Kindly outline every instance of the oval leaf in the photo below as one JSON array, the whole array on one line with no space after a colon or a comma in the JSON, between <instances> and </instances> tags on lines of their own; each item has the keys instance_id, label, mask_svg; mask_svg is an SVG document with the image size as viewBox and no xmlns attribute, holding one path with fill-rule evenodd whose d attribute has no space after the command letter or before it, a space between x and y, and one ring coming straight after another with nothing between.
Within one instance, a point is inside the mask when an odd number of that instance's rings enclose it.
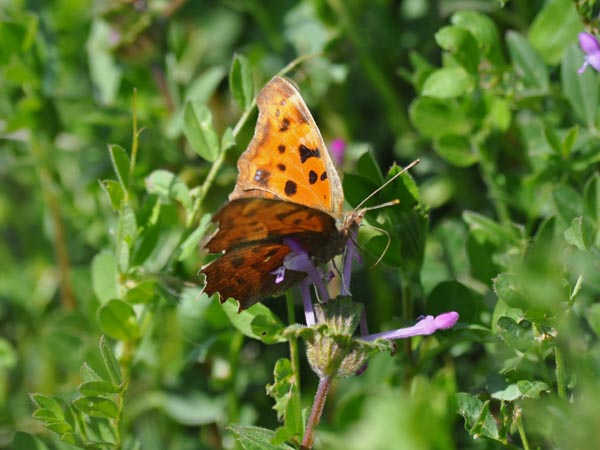
<instances>
[{"instance_id":1,"label":"oval leaf","mask_svg":"<svg viewBox=\"0 0 600 450\"><path fill-rule=\"evenodd\" d=\"M184 133L188 141L196 153L201 157L209 162L213 162L217 159L219 152L219 139L213 125L213 121L211 112L205 104L194 100L186 102L184 114Z\"/></svg>"},{"instance_id":2,"label":"oval leaf","mask_svg":"<svg viewBox=\"0 0 600 450\"><path fill-rule=\"evenodd\" d=\"M107 335L115 339L127 341L132 341L138 338L140 334L139 328L135 314L132 307L128 304L120 300L114 299L99 308L98 312L98 321L101 328Z\"/></svg>"},{"instance_id":3,"label":"oval leaf","mask_svg":"<svg viewBox=\"0 0 600 450\"><path fill-rule=\"evenodd\" d=\"M254 84L251 67L248 58L242 55L236 54L234 56L229 75L229 86L234 99L241 109L245 111L251 107L254 96Z\"/></svg>"}]
</instances>

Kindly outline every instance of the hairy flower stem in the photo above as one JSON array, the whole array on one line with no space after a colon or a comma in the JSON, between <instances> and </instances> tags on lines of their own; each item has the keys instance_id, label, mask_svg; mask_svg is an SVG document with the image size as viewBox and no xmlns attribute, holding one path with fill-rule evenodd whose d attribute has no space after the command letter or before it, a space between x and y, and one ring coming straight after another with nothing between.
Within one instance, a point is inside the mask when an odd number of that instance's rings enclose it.
<instances>
[{"instance_id":1,"label":"hairy flower stem","mask_svg":"<svg viewBox=\"0 0 600 450\"><path fill-rule=\"evenodd\" d=\"M319 422L322 414L328 393L331 386L332 378L331 376L327 376L320 379L319 383L305 431L301 448L303 450L308 450L312 449L314 438L314 429Z\"/></svg>"},{"instance_id":2,"label":"hairy flower stem","mask_svg":"<svg viewBox=\"0 0 600 450\"><path fill-rule=\"evenodd\" d=\"M558 396L563 399L567 399L565 383L565 379L564 360L562 352L557 346L554 350L555 356L555 361L556 367L555 371L557 382L557 386Z\"/></svg>"}]
</instances>

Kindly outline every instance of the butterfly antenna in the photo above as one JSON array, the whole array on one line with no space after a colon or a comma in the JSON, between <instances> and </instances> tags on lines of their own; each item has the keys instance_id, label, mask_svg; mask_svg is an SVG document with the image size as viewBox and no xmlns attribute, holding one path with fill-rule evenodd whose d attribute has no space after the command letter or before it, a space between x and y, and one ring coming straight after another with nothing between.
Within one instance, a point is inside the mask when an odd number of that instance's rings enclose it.
<instances>
[{"instance_id":1,"label":"butterfly antenna","mask_svg":"<svg viewBox=\"0 0 600 450\"><path fill-rule=\"evenodd\" d=\"M387 242L385 247L383 251L375 263L370 267L371 269L375 267L380 263L387 252L391 244L391 237L389 233L384 229L376 227L371 225L365 224L362 225L365 227L367 227L381 232L386 235L387 239Z\"/></svg>"},{"instance_id":2,"label":"butterfly antenna","mask_svg":"<svg viewBox=\"0 0 600 450\"><path fill-rule=\"evenodd\" d=\"M370 194L362 201L355 207L355 211L359 209L370 199L401 175L419 163L421 159L417 159L405 167L391 178L384 183ZM396 204L398 204L400 200L396 199L396 200L372 207L367 209L371 210Z\"/></svg>"}]
</instances>

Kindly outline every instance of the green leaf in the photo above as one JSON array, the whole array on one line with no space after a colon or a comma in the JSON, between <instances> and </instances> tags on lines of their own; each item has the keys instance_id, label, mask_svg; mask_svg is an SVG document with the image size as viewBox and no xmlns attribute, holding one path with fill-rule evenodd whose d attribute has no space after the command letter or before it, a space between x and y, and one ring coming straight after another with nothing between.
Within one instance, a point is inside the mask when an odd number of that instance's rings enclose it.
<instances>
[{"instance_id":1,"label":"green leaf","mask_svg":"<svg viewBox=\"0 0 600 450\"><path fill-rule=\"evenodd\" d=\"M487 114L486 113L484 124L492 130L497 130L504 133L510 126L512 117L511 102L507 99L491 95L486 95L484 98Z\"/></svg>"},{"instance_id":2,"label":"green leaf","mask_svg":"<svg viewBox=\"0 0 600 450\"><path fill-rule=\"evenodd\" d=\"M567 132L563 140L561 148L561 154L564 159L568 159L570 156L573 148L577 139L579 132L579 128L577 125L573 125Z\"/></svg>"},{"instance_id":3,"label":"green leaf","mask_svg":"<svg viewBox=\"0 0 600 450\"><path fill-rule=\"evenodd\" d=\"M106 369L109 375L112 382L120 386L122 382L122 377L120 367L118 362L111 347L106 341L105 336L102 336L99 342L100 352Z\"/></svg>"},{"instance_id":4,"label":"green leaf","mask_svg":"<svg viewBox=\"0 0 600 450\"><path fill-rule=\"evenodd\" d=\"M39 393L35 393L30 395L31 400L35 403L40 410L44 410L49 412L51 416L52 417L58 420L64 420L65 416L62 408L59 402L52 398Z\"/></svg>"},{"instance_id":5,"label":"green leaf","mask_svg":"<svg viewBox=\"0 0 600 450\"><path fill-rule=\"evenodd\" d=\"M91 381L103 381L103 378L93 369L91 367L88 363L84 363L80 368L80 372L81 376L84 381L84 382Z\"/></svg>"},{"instance_id":6,"label":"green leaf","mask_svg":"<svg viewBox=\"0 0 600 450\"><path fill-rule=\"evenodd\" d=\"M518 245L520 240L519 229L514 227L505 227L493 220L481 214L471 211L465 211L463 214L463 220L468 226L470 231L477 234L480 237L498 246L503 245Z\"/></svg>"},{"instance_id":7,"label":"green leaf","mask_svg":"<svg viewBox=\"0 0 600 450\"><path fill-rule=\"evenodd\" d=\"M121 274L124 273L129 269L130 259L130 251L133 246L137 233L137 223L135 213L131 204L123 202L119 211L119 216L116 240L116 250L117 266Z\"/></svg>"},{"instance_id":8,"label":"green leaf","mask_svg":"<svg viewBox=\"0 0 600 450\"><path fill-rule=\"evenodd\" d=\"M105 303L114 298L119 298L118 279L118 273L115 258L112 252L104 250L93 258L91 267L92 285L94 293L101 303Z\"/></svg>"},{"instance_id":9,"label":"green leaf","mask_svg":"<svg viewBox=\"0 0 600 450\"><path fill-rule=\"evenodd\" d=\"M595 231L582 216L573 218L570 227L565 230L564 235L565 239L569 244L574 246L583 251L588 250L594 241Z\"/></svg>"},{"instance_id":10,"label":"green leaf","mask_svg":"<svg viewBox=\"0 0 600 450\"><path fill-rule=\"evenodd\" d=\"M100 396L104 395L118 393L122 391L119 386L107 381L88 381L90 382L85 382L79 385L78 389L81 394L87 396Z\"/></svg>"},{"instance_id":11,"label":"green leaf","mask_svg":"<svg viewBox=\"0 0 600 450\"><path fill-rule=\"evenodd\" d=\"M186 89L184 99L192 99L203 104L207 104L215 92L226 73L225 69L220 66L215 66L205 69L200 75L190 82Z\"/></svg>"},{"instance_id":12,"label":"green leaf","mask_svg":"<svg viewBox=\"0 0 600 450\"><path fill-rule=\"evenodd\" d=\"M424 83L421 95L441 99L446 99L459 97L471 91L474 86L474 80L464 68L460 67L448 67L439 69L431 73Z\"/></svg>"},{"instance_id":13,"label":"green leaf","mask_svg":"<svg viewBox=\"0 0 600 450\"><path fill-rule=\"evenodd\" d=\"M438 283L428 296L426 302L427 314L437 315L444 312L451 311L457 311L460 315L461 321L468 323L472 323L478 320L480 312L480 306L469 289L464 285L457 281L451 280Z\"/></svg>"},{"instance_id":14,"label":"green leaf","mask_svg":"<svg viewBox=\"0 0 600 450\"><path fill-rule=\"evenodd\" d=\"M558 154L562 154L562 144L559 137L556 132L554 126L545 126L543 131L545 136L546 140L553 150Z\"/></svg>"},{"instance_id":15,"label":"green leaf","mask_svg":"<svg viewBox=\"0 0 600 450\"><path fill-rule=\"evenodd\" d=\"M584 60L584 56L581 50L573 45L566 52L564 60L561 68L561 75L562 89L566 98L577 116L588 128L595 129L595 124L598 117L599 105L599 91L598 74L589 67L582 75L577 72Z\"/></svg>"},{"instance_id":16,"label":"green leaf","mask_svg":"<svg viewBox=\"0 0 600 450\"><path fill-rule=\"evenodd\" d=\"M556 0L547 2L535 18L529 29L529 40L531 44L542 57L546 63L553 65L558 64L562 59L565 51L568 46L577 39L578 33L584 30L581 20L576 10L574 2L570 0Z\"/></svg>"},{"instance_id":17,"label":"green leaf","mask_svg":"<svg viewBox=\"0 0 600 450\"><path fill-rule=\"evenodd\" d=\"M541 57L523 36L510 30L507 34L506 40L513 65L517 76L521 77L526 87L535 90L534 94L539 95L547 93L549 88L549 78L545 63Z\"/></svg>"},{"instance_id":18,"label":"green leaf","mask_svg":"<svg viewBox=\"0 0 600 450\"><path fill-rule=\"evenodd\" d=\"M582 196L579 191L578 191L566 184L557 186L557 187L552 194L556 212L561 219L567 224L571 224L574 218L582 216L584 212L584 205Z\"/></svg>"},{"instance_id":19,"label":"green leaf","mask_svg":"<svg viewBox=\"0 0 600 450\"><path fill-rule=\"evenodd\" d=\"M123 193L125 193L128 191L129 181L129 173L130 161L126 151L121 147L117 145L109 145L108 148L111 161L118 180L121 186Z\"/></svg>"},{"instance_id":20,"label":"green leaf","mask_svg":"<svg viewBox=\"0 0 600 450\"><path fill-rule=\"evenodd\" d=\"M592 176L585 184L584 189L584 195L585 217L589 217L591 221L600 224L600 176L596 171Z\"/></svg>"},{"instance_id":21,"label":"green leaf","mask_svg":"<svg viewBox=\"0 0 600 450\"><path fill-rule=\"evenodd\" d=\"M101 397L83 397L74 401L73 404L78 410L87 415L94 417L112 419L116 418L118 415L118 410L116 405L112 400Z\"/></svg>"},{"instance_id":22,"label":"green leaf","mask_svg":"<svg viewBox=\"0 0 600 450\"><path fill-rule=\"evenodd\" d=\"M466 137L455 135L448 135L440 136L434 140L433 147L437 154L443 159L449 163L457 167L468 167L477 163L479 159L479 156L473 152L470 141Z\"/></svg>"},{"instance_id":23,"label":"green leaf","mask_svg":"<svg viewBox=\"0 0 600 450\"><path fill-rule=\"evenodd\" d=\"M123 189L121 185L118 181L108 179L106 180L99 181L100 186L107 195L112 207L113 211L117 212L124 198L124 193Z\"/></svg>"},{"instance_id":24,"label":"green leaf","mask_svg":"<svg viewBox=\"0 0 600 450\"><path fill-rule=\"evenodd\" d=\"M476 73L479 65L479 50L477 42L471 33L466 29L456 26L444 26L435 35L436 41L440 47L452 53L456 60L467 72Z\"/></svg>"},{"instance_id":25,"label":"green leaf","mask_svg":"<svg viewBox=\"0 0 600 450\"><path fill-rule=\"evenodd\" d=\"M220 396L211 396L197 392L185 395L169 394L165 396L161 393L160 398L160 404L167 415L182 425L191 426L207 425L224 420L225 412L225 406L224 397Z\"/></svg>"},{"instance_id":26,"label":"green leaf","mask_svg":"<svg viewBox=\"0 0 600 450\"><path fill-rule=\"evenodd\" d=\"M493 287L495 292L499 299L509 306L515 308L526 308L528 304L527 298L528 294L518 277L510 273L501 273L493 281Z\"/></svg>"},{"instance_id":27,"label":"green leaf","mask_svg":"<svg viewBox=\"0 0 600 450\"><path fill-rule=\"evenodd\" d=\"M378 186L382 184L384 180L381 170L378 164L372 151L367 148L356 160L356 173L362 176L367 178L372 181Z\"/></svg>"},{"instance_id":28,"label":"green leaf","mask_svg":"<svg viewBox=\"0 0 600 450\"><path fill-rule=\"evenodd\" d=\"M189 257L192 253L197 252L201 241L205 234L211 222L211 214L204 214L201 218L197 228L187 237L180 247L180 252L178 257L178 261L182 261Z\"/></svg>"},{"instance_id":29,"label":"green leaf","mask_svg":"<svg viewBox=\"0 0 600 450\"><path fill-rule=\"evenodd\" d=\"M590 327L599 339L600 337L600 303L594 303L588 307L587 313L583 315L587 320Z\"/></svg>"},{"instance_id":30,"label":"green leaf","mask_svg":"<svg viewBox=\"0 0 600 450\"><path fill-rule=\"evenodd\" d=\"M270 444L275 434L272 430L262 428L254 426L232 425L228 427L232 432L244 450L294 450L294 448L283 443L278 445Z\"/></svg>"},{"instance_id":31,"label":"green leaf","mask_svg":"<svg viewBox=\"0 0 600 450\"><path fill-rule=\"evenodd\" d=\"M522 398L531 398L536 399L540 398L540 394L543 392L551 392L550 388L545 382L539 381L523 380L519 380L517 384L519 390Z\"/></svg>"},{"instance_id":32,"label":"green leaf","mask_svg":"<svg viewBox=\"0 0 600 450\"><path fill-rule=\"evenodd\" d=\"M489 410L489 401L483 402L471 394L460 392L455 395L458 407L458 412L465 420L465 429L472 435L476 435L480 437L487 437L493 439L499 439L498 427L495 419Z\"/></svg>"},{"instance_id":33,"label":"green leaf","mask_svg":"<svg viewBox=\"0 0 600 450\"><path fill-rule=\"evenodd\" d=\"M485 57L494 65L500 66L504 64L504 58L502 52L497 28L493 21L487 16L476 11L464 10L454 14L451 19L452 24L469 31L474 37L478 45L481 55Z\"/></svg>"},{"instance_id":34,"label":"green leaf","mask_svg":"<svg viewBox=\"0 0 600 450\"><path fill-rule=\"evenodd\" d=\"M224 132L221 138L221 142L220 147L221 152L225 152L236 145L236 141L231 127L227 127Z\"/></svg>"},{"instance_id":35,"label":"green leaf","mask_svg":"<svg viewBox=\"0 0 600 450\"><path fill-rule=\"evenodd\" d=\"M212 116L211 112L205 104L194 100L190 100L185 104L184 119L184 133L188 141L196 153L201 157L209 162L213 162L217 159L219 152L219 139L217 133L214 128Z\"/></svg>"},{"instance_id":36,"label":"green leaf","mask_svg":"<svg viewBox=\"0 0 600 450\"><path fill-rule=\"evenodd\" d=\"M284 426L279 428L276 433L273 443L280 443L297 439L303 435L304 431L304 426L302 414L302 405L296 382L296 378L290 360L286 358L282 358L276 362L273 374L274 376L274 383L267 386L267 394L275 400L275 406L273 407L277 412L278 419L284 422Z\"/></svg>"},{"instance_id":37,"label":"green leaf","mask_svg":"<svg viewBox=\"0 0 600 450\"><path fill-rule=\"evenodd\" d=\"M532 323L526 320L522 320L518 323L513 319L509 317L500 317L496 325L497 332L501 339L511 348L522 353L527 352L535 344Z\"/></svg>"},{"instance_id":38,"label":"green leaf","mask_svg":"<svg viewBox=\"0 0 600 450\"><path fill-rule=\"evenodd\" d=\"M470 134L472 129L472 122L467 117L464 111L456 102L428 97L418 97L411 105L409 111L411 122L423 136L430 138L446 135L453 135L466 136Z\"/></svg>"},{"instance_id":39,"label":"green leaf","mask_svg":"<svg viewBox=\"0 0 600 450\"><path fill-rule=\"evenodd\" d=\"M42 440L37 437L27 433L20 431L16 431L10 447L13 450L48 450L48 448Z\"/></svg>"},{"instance_id":40,"label":"green leaf","mask_svg":"<svg viewBox=\"0 0 600 450\"><path fill-rule=\"evenodd\" d=\"M99 308L98 313L98 320L101 330L114 339L126 341L133 341L139 338L140 334L139 326L133 308L129 304L117 299L113 299Z\"/></svg>"},{"instance_id":41,"label":"green leaf","mask_svg":"<svg viewBox=\"0 0 600 450\"><path fill-rule=\"evenodd\" d=\"M177 201L189 212L192 207L192 201L189 189L185 183L175 174L166 170L159 169L152 172L145 180L146 190L151 194L157 195L164 203L169 204L173 201Z\"/></svg>"},{"instance_id":42,"label":"green leaf","mask_svg":"<svg viewBox=\"0 0 600 450\"><path fill-rule=\"evenodd\" d=\"M130 304L147 304L156 298L156 281L144 281L134 286L128 290L125 296L125 301Z\"/></svg>"},{"instance_id":43,"label":"green leaf","mask_svg":"<svg viewBox=\"0 0 600 450\"><path fill-rule=\"evenodd\" d=\"M256 304L247 309L243 310L238 313L238 303L230 299L226 302L222 304L223 309L233 325L244 335L261 341L267 344L271 344L286 341L282 334L285 328L285 326L275 314L267 307L261 303Z\"/></svg>"},{"instance_id":44,"label":"green leaf","mask_svg":"<svg viewBox=\"0 0 600 450\"><path fill-rule=\"evenodd\" d=\"M111 40L111 33L115 33L111 26L103 20L94 20L91 25L91 28L86 46L88 63L90 71L90 76L99 97L100 102L105 105L113 103L116 97L119 87L122 75L122 70L114 60L114 54L110 44Z\"/></svg>"},{"instance_id":45,"label":"green leaf","mask_svg":"<svg viewBox=\"0 0 600 450\"><path fill-rule=\"evenodd\" d=\"M248 110L252 104L254 97L254 83L251 66L248 58L240 54L235 54L233 60L230 70L229 77L229 85L233 98L243 111Z\"/></svg>"}]
</instances>

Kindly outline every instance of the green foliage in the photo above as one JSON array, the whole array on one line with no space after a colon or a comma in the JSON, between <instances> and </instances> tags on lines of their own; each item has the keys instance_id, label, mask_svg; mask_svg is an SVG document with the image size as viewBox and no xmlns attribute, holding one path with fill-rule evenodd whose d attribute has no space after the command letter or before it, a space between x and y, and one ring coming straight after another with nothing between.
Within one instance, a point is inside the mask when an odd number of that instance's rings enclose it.
<instances>
[{"instance_id":1,"label":"green foliage","mask_svg":"<svg viewBox=\"0 0 600 450\"><path fill-rule=\"evenodd\" d=\"M364 374L333 381L314 448L365 449L598 448L596 400L600 394L600 276L599 75L590 67L578 75L584 56L576 44L579 31L600 32L596 1L470 1L468 7L450 0L398 2L335 1L267 2L101 2L61 0L53 2L9 2L1 7L0 30L1 241L0 248L0 447L19 449L259 449L299 449L317 382L295 337L316 338L291 300L271 299L239 313L236 302L219 303L203 294L198 269L213 258L198 250L214 229L209 218L226 200L236 178L236 160L254 132L255 94L276 73L290 76L299 85L325 139L343 138L348 147L340 169L347 203L355 207L400 171L400 167L419 157L421 164L395 179L361 206L374 206L400 199L400 204L368 211L357 240L363 259L352 279L353 301L362 304L372 333L413 324L419 315L456 311L462 316L455 329L396 343L396 354L375 354ZM345 335L331 335L338 345L351 343Z\"/></svg>"}]
</instances>

